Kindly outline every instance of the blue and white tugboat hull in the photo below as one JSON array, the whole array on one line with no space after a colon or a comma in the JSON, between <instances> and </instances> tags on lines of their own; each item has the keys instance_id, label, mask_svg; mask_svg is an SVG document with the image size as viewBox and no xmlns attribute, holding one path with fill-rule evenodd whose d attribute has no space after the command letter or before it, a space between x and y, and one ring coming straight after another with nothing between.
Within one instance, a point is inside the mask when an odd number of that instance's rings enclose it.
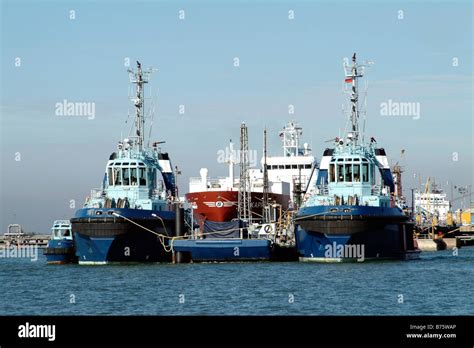
<instances>
[{"instance_id":1,"label":"blue and white tugboat hull","mask_svg":"<svg viewBox=\"0 0 474 348\"><path fill-rule=\"evenodd\" d=\"M298 214L296 221L296 244L300 257L300 261L330 262L357 261L362 261L378 259L411 259L419 257L419 251L414 244L413 233L413 226L399 208L360 206L348 206L314 206L302 208Z\"/></svg>"},{"instance_id":2,"label":"blue and white tugboat hull","mask_svg":"<svg viewBox=\"0 0 474 348\"><path fill-rule=\"evenodd\" d=\"M175 232L176 222L175 204L179 202L175 177L177 168L173 168L168 153L162 152L159 146L163 141L151 142L151 123L148 127L144 115L153 114L145 111L145 87L154 69L143 70L141 63L136 61L136 70L128 69L129 78L137 94L131 99L135 109L135 117L127 137L117 143L116 151L111 153L107 162L100 187L92 189L83 206L71 221L76 250L80 264L96 264L142 262L165 262L171 260L171 253L167 245ZM147 133L150 138L144 138Z\"/></svg>"},{"instance_id":3,"label":"blue and white tugboat hull","mask_svg":"<svg viewBox=\"0 0 474 348\"><path fill-rule=\"evenodd\" d=\"M124 209L112 208L94 209L79 209L71 222L79 264L99 264L145 262L171 262L171 253L166 251L170 239L161 237L159 235L172 237L174 231L175 213L170 211L158 211L135 209Z\"/></svg>"},{"instance_id":4,"label":"blue and white tugboat hull","mask_svg":"<svg viewBox=\"0 0 474 348\"><path fill-rule=\"evenodd\" d=\"M413 224L401 208L406 205L402 192L401 167L395 165L393 174L384 148L379 147L374 137L366 140L359 123L361 111L359 105L358 79L363 77L366 65L357 63L357 58L354 52L351 66L348 59L344 64L345 83L349 84L345 90L350 95L348 112L349 120L345 138L335 137L333 148L326 149L321 160L315 186L307 188L302 207L298 212L295 221L296 244L302 261L320 261L329 262L352 261L364 261L370 259L398 259L417 258L419 251L413 239Z\"/></svg>"}]
</instances>

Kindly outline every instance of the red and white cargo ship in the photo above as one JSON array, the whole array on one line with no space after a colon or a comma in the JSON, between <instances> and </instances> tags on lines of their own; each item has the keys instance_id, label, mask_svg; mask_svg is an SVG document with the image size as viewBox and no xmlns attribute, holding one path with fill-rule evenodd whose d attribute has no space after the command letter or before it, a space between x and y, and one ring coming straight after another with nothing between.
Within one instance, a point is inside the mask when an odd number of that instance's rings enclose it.
<instances>
[{"instance_id":1,"label":"red and white cargo ship","mask_svg":"<svg viewBox=\"0 0 474 348\"><path fill-rule=\"evenodd\" d=\"M281 205L284 211L292 208L294 199L293 194L295 185L300 184L302 188L306 188L310 180L317 177L316 173L312 173L316 166L316 161L309 148L307 143L300 145L300 138L303 130L294 122L289 122L279 133L283 146L283 155L277 156L267 156L266 162L267 166L269 201ZM190 178L189 191L185 196L186 200L193 206L194 213L207 220L218 222L230 221L237 217L239 185L239 179L234 177L234 168L236 156L231 141L226 159L229 169L228 177L208 178L208 168L201 168L200 177ZM262 157L261 168L254 168L250 169L251 206L252 220L257 220L262 216L263 204L263 170L264 160Z\"/></svg>"}]
</instances>

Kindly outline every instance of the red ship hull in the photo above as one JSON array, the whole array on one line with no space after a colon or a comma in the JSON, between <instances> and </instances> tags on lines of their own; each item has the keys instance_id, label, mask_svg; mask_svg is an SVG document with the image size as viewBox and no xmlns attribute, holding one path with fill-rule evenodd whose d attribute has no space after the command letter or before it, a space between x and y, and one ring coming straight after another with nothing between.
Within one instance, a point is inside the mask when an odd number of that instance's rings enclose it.
<instances>
[{"instance_id":1,"label":"red ship hull","mask_svg":"<svg viewBox=\"0 0 474 348\"><path fill-rule=\"evenodd\" d=\"M238 196L238 191L205 191L201 192L187 193L185 196L187 201L192 204L194 208L194 212L209 220L219 222L231 221L232 219L237 218ZM261 219L263 203L263 192L251 192L251 210L256 213L252 217L256 219ZM272 202L274 201L282 206L282 210L287 210L289 205L290 197L288 195L269 193L269 201Z\"/></svg>"}]
</instances>

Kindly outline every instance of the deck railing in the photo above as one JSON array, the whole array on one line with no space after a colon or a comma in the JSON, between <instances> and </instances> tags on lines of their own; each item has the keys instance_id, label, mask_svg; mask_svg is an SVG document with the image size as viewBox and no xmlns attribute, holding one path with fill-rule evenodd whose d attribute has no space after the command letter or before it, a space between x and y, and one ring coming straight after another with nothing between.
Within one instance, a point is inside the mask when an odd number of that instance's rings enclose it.
<instances>
[{"instance_id":1,"label":"deck railing","mask_svg":"<svg viewBox=\"0 0 474 348\"><path fill-rule=\"evenodd\" d=\"M381 189L382 189L380 185L373 185L372 187L371 194L375 196L377 196L381 195Z\"/></svg>"},{"instance_id":2,"label":"deck railing","mask_svg":"<svg viewBox=\"0 0 474 348\"><path fill-rule=\"evenodd\" d=\"M317 185L317 188L320 195L326 195L326 197L329 193L328 185L326 184L320 184L322 185Z\"/></svg>"},{"instance_id":3,"label":"deck railing","mask_svg":"<svg viewBox=\"0 0 474 348\"><path fill-rule=\"evenodd\" d=\"M100 198L105 197L105 191L104 191L100 188L93 188L95 189L91 189L90 199L96 198Z\"/></svg>"}]
</instances>

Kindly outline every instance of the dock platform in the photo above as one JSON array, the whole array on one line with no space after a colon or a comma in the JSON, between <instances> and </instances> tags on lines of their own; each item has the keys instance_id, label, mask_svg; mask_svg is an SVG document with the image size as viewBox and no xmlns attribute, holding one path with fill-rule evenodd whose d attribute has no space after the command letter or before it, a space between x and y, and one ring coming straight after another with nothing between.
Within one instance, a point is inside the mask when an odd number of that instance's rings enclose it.
<instances>
[{"instance_id":1,"label":"dock platform","mask_svg":"<svg viewBox=\"0 0 474 348\"><path fill-rule=\"evenodd\" d=\"M0 246L31 246L46 247L49 240L50 240L51 234L46 235L42 234L27 234L29 235L10 236L0 235Z\"/></svg>"},{"instance_id":2,"label":"dock platform","mask_svg":"<svg viewBox=\"0 0 474 348\"><path fill-rule=\"evenodd\" d=\"M173 246L174 251L186 254L188 254L190 260L194 262L214 262L245 261L261 261L270 260L270 256L271 242L266 239L256 239L224 238L222 239L197 239L175 240Z\"/></svg>"}]
</instances>

